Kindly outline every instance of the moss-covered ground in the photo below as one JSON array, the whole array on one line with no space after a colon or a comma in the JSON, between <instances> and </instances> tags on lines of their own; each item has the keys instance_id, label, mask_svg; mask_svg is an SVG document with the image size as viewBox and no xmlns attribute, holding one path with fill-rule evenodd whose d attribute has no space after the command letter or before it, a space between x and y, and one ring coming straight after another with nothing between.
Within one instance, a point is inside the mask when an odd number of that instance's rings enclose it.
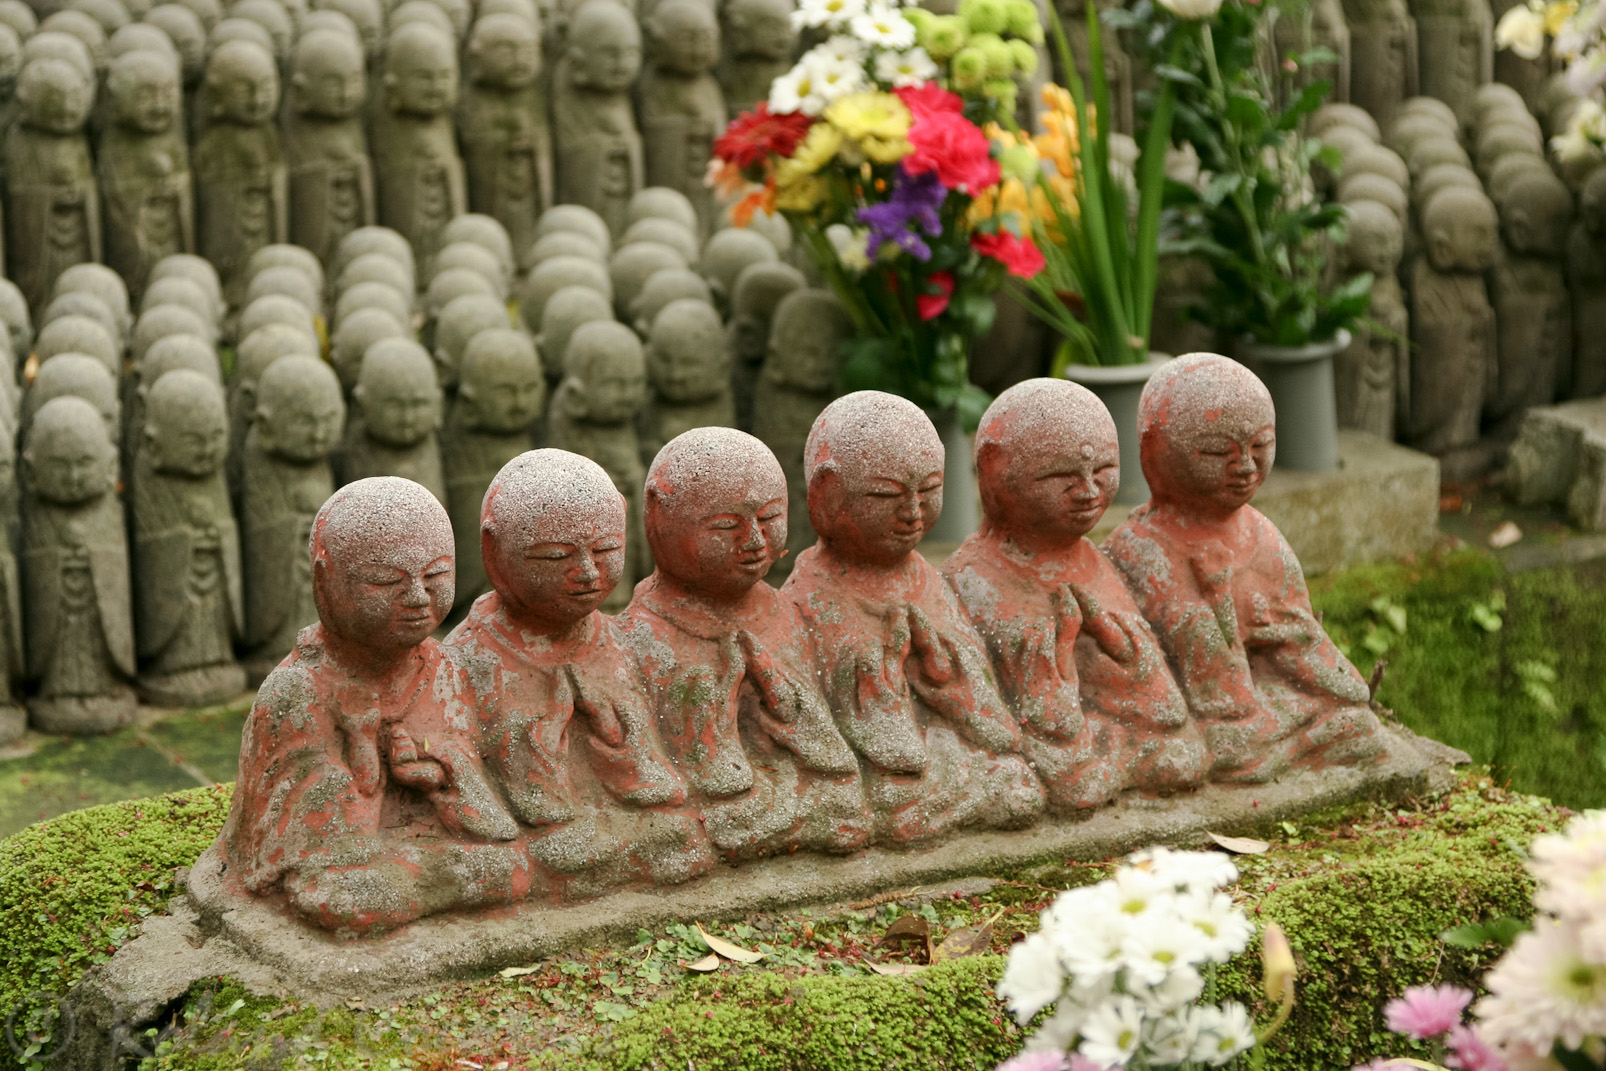
<instances>
[{"instance_id":1,"label":"moss-covered ground","mask_svg":"<svg viewBox=\"0 0 1606 1071\"><path fill-rule=\"evenodd\" d=\"M991 993L1007 949L1058 891L1101 878L1111 863L1064 861L1007 873L933 897L902 889L860 904L726 920L688 919L622 947L586 949L530 964L526 972L457 983L403 1001L326 1007L252 996L226 978L199 983L163 1027L142 1039L145 1071L220 1071L227 1068L525 1068L542 1071L706 1071L863 1071L990 1068L1020 1047L1020 1034ZM1274 1045L1269 1066L1290 1071L1346 1066L1384 1050L1380 1003L1406 986L1435 979L1471 983L1496 951L1450 948L1440 934L1471 921L1528 912L1529 887L1519 853L1536 832L1556 828L1566 814L1543 800L1504 790L1479 771L1443 797L1391 806L1360 804L1300 822L1224 831L1265 837L1272 850L1240 859L1243 876L1235 894L1259 923L1276 918L1288 931L1302 963L1301 998L1290 1026ZM215 833L227 811L228 789L221 787L75 812L0 842L0 993L6 1005L44 1006L63 989L131 933L171 893L172 868L192 861ZM708 954L695 924L766 957L750 967L726 962L708 975L689 968ZM1260 972L1253 955L1220 976L1221 995L1256 1000ZM885 976L870 965L914 968L906 975ZM911 939L886 940L894 924Z\"/></svg>"},{"instance_id":2,"label":"moss-covered ground","mask_svg":"<svg viewBox=\"0 0 1606 1071\"><path fill-rule=\"evenodd\" d=\"M1576 808L1606 805L1606 560L1512 574L1486 553L1464 550L1438 554L1417 562L1366 566L1312 582L1313 601L1329 631L1368 677L1379 659L1388 663L1377 697L1414 730L1462 748L1512 786Z\"/></svg>"}]
</instances>

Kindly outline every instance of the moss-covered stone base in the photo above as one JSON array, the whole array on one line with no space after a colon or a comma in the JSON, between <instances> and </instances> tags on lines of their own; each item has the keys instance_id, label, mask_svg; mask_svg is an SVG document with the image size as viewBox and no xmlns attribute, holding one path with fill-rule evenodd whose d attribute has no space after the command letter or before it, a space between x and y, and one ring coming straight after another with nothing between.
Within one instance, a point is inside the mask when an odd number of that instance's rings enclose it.
<instances>
[{"instance_id":1,"label":"moss-covered stone base","mask_svg":"<svg viewBox=\"0 0 1606 1071\"><path fill-rule=\"evenodd\" d=\"M711 1069L841 1071L989 1068L1019 1048L1020 1034L991 993L1008 946L1059 890L1100 879L1109 864L1068 862L1003 872L943 890L907 890L827 910L770 913L738 920L686 919L617 945L567 953L530 964L527 973L451 984L402 1000L324 1006L254 994L236 978L197 982L151 1030L129 1039L145 1071L251 1068L519 1068L588 1071ZM1238 895L1258 921L1276 919L1288 930L1301 963L1300 1000L1290 1025L1273 1044L1268 1066L1290 1071L1347 1066L1401 1046L1381 1025L1381 1004L1408 985L1433 980L1472 984L1497 950L1460 950L1443 944L1443 931L1477 919L1528 912L1530 887L1518 854L1537 832L1557 828L1566 815L1542 800L1507 792L1474 773L1441 797L1394 806L1362 804L1292 823L1261 823L1219 832L1256 835L1273 842L1267 854L1242 857ZM227 789L194 792L71 814L0 842L0 1000L42 1008L137 928L141 917L164 903L173 867L187 864L215 834L227 808ZM868 964L925 964L925 942L883 943L889 925L907 914L923 918L941 961L905 976L879 977ZM767 956L753 967L725 963L712 975L687 969L707 952L692 923ZM1252 954L1219 977L1220 994L1256 1000L1259 969ZM988 924L992 932L982 954L944 960L941 942L954 931ZM38 1065L0 1048L0 1067Z\"/></svg>"}]
</instances>

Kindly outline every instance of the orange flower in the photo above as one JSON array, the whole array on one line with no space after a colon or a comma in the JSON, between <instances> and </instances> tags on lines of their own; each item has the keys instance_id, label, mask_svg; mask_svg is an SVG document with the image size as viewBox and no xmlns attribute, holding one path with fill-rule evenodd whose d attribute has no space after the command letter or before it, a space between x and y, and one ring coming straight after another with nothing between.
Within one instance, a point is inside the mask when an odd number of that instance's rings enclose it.
<instances>
[{"instance_id":1,"label":"orange flower","mask_svg":"<svg viewBox=\"0 0 1606 1071\"><path fill-rule=\"evenodd\" d=\"M731 208L731 220L737 227L747 227L758 210L762 210L767 216L774 216L776 209L776 191L773 176L767 178L764 186L753 186L746 195Z\"/></svg>"}]
</instances>

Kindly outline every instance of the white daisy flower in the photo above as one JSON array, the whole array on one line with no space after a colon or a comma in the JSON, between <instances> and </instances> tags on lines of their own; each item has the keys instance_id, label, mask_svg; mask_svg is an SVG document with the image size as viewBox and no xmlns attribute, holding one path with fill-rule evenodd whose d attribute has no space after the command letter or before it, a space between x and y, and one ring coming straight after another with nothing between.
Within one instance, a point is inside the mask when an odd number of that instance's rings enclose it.
<instances>
[{"instance_id":1,"label":"white daisy flower","mask_svg":"<svg viewBox=\"0 0 1606 1071\"><path fill-rule=\"evenodd\" d=\"M1169 912L1174 905L1176 888L1183 883L1179 876L1135 867L1124 867L1116 871L1111 880L1115 888L1118 909L1123 914L1135 917Z\"/></svg>"},{"instance_id":2,"label":"white daisy flower","mask_svg":"<svg viewBox=\"0 0 1606 1071\"><path fill-rule=\"evenodd\" d=\"M783 114L798 112L810 115L818 115L825 106L824 99L817 92L812 70L800 62L788 72L772 81L768 103L770 113Z\"/></svg>"},{"instance_id":3,"label":"white daisy flower","mask_svg":"<svg viewBox=\"0 0 1606 1071\"><path fill-rule=\"evenodd\" d=\"M1155 986L1142 989L1133 993L1149 1012L1155 1014L1174 1011L1194 1002L1203 993L1204 981L1199 972L1191 967L1181 967L1170 972L1162 982Z\"/></svg>"},{"instance_id":4,"label":"white daisy flower","mask_svg":"<svg viewBox=\"0 0 1606 1071\"><path fill-rule=\"evenodd\" d=\"M1237 868L1229 856L1221 852L1179 851L1163 847L1155 847L1135 853L1128 858L1128 866L1145 871L1159 881L1178 889L1216 889L1235 883L1238 877ZM1137 145L1123 142L1111 146L1112 157L1124 154L1124 163L1135 164L1137 157Z\"/></svg>"},{"instance_id":5,"label":"white daisy flower","mask_svg":"<svg viewBox=\"0 0 1606 1071\"><path fill-rule=\"evenodd\" d=\"M897 88L918 86L936 77L939 68L924 50L918 46L901 52L884 51L877 54L875 61L875 75L877 80Z\"/></svg>"},{"instance_id":6,"label":"white daisy flower","mask_svg":"<svg viewBox=\"0 0 1606 1071\"><path fill-rule=\"evenodd\" d=\"M1519 57L1529 60L1537 59L1543 52L1545 40L1545 19L1542 9L1527 5L1518 5L1507 10L1495 27L1494 42L1496 49L1509 49Z\"/></svg>"},{"instance_id":7,"label":"white daisy flower","mask_svg":"<svg viewBox=\"0 0 1606 1071\"><path fill-rule=\"evenodd\" d=\"M1578 1048L1586 1035L1606 1035L1606 965L1586 962L1580 951L1577 926L1539 915L1533 931L1520 935L1506 954L1484 979L1490 994L1479 1001L1474 1010L1480 1022L1480 1034L1495 1045L1527 1044L1547 1053L1557 1040L1569 1048Z\"/></svg>"},{"instance_id":8,"label":"white daisy flower","mask_svg":"<svg viewBox=\"0 0 1606 1071\"><path fill-rule=\"evenodd\" d=\"M1065 980L1056 950L1048 936L1038 931L1011 948L1002 977L996 989L997 994L1013 1012L1019 1024L1024 1026L1042 1009L1059 998L1064 988ZM852 230L839 224L827 229L827 236L835 245L840 237L850 243L854 241ZM864 258L864 243L860 239L857 244L860 258ZM839 228L845 234L833 234Z\"/></svg>"},{"instance_id":9,"label":"white daisy flower","mask_svg":"<svg viewBox=\"0 0 1606 1071\"><path fill-rule=\"evenodd\" d=\"M1079 1049L1080 1054L1097 1065L1107 1068L1125 1067L1137 1051L1143 1035L1143 1012L1137 1001L1130 996L1122 995L1095 1009L1088 1017L1082 1028Z\"/></svg>"},{"instance_id":10,"label":"white daisy flower","mask_svg":"<svg viewBox=\"0 0 1606 1071\"><path fill-rule=\"evenodd\" d=\"M1606 49L1596 49L1580 53L1568 66L1565 73L1565 82L1569 91L1575 95L1586 97L1596 88L1606 83Z\"/></svg>"},{"instance_id":11,"label":"white daisy flower","mask_svg":"<svg viewBox=\"0 0 1606 1071\"><path fill-rule=\"evenodd\" d=\"M853 60L824 58L812 66L812 84L822 103L820 110L841 97L868 88L870 84L861 62Z\"/></svg>"},{"instance_id":12,"label":"white daisy flower","mask_svg":"<svg viewBox=\"0 0 1606 1071\"><path fill-rule=\"evenodd\" d=\"M1193 1060L1216 1066L1224 1065L1240 1053L1252 1048L1256 1041L1249 1015L1244 1006L1236 1002L1229 1002L1218 1008L1206 1005L1197 1009L1196 1020L1198 1032L1192 1054Z\"/></svg>"},{"instance_id":13,"label":"white daisy flower","mask_svg":"<svg viewBox=\"0 0 1606 1071\"><path fill-rule=\"evenodd\" d=\"M1217 892L1190 894L1179 899L1178 904L1182 918L1203 936L1205 962L1225 963L1248 945L1253 929L1246 915L1224 894Z\"/></svg>"},{"instance_id":14,"label":"white daisy flower","mask_svg":"<svg viewBox=\"0 0 1606 1071\"><path fill-rule=\"evenodd\" d=\"M1173 914L1158 914L1130 928L1122 945L1121 963L1126 968L1128 979L1144 986L1161 986L1172 971L1201 962L1205 959L1206 940L1203 934L1185 920Z\"/></svg>"},{"instance_id":15,"label":"white daisy flower","mask_svg":"<svg viewBox=\"0 0 1606 1071\"><path fill-rule=\"evenodd\" d=\"M814 28L838 29L865 11L865 0L799 0L798 6L791 16L793 29Z\"/></svg>"},{"instance_id":16,"label":"white daisy flower","mask_svg":"<svg viewBox=\"0 0 1606 1071\"><path fill-rule=\"evenodd\" d=\"M916 37L915 27L895 8L880 2L872 2L864 12L852 18L849 24L851 31L857 39L872 47L896 50L907 49L914 45Z\"/></svg>"},{"instance_id":17,"label":"white daisy flower","mask_svg":"<svg viewBox=\"0 0 1606 1071\"><path fill-rule=\"evenodd\" d=\"M1146 1036L1143 1042L1148 1065L1162 1067L1181 1065L1190 1058L1198 1037L1196 1009L1180 1009L1151 1021L1146 1028Z\"/></svg>"}]
</instances>

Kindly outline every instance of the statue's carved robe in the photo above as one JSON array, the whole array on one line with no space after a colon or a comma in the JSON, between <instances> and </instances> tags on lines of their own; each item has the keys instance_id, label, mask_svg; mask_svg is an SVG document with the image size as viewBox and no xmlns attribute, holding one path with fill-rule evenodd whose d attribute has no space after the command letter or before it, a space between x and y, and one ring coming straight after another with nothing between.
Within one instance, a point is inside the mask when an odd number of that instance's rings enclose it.
<instances>
[{"instance_id":1,"label":"statue's carved robe","mask_svg":"<svg viewBox=\"0 0 1606 1071\"><path fill-rule=\"evenodd\" d=\"M191 162L196 179L198 250L217 270L232 301L242 296L245 270L253 253L265 246L289 240L288 181L278 130L273 124L248 127L222 122L212 122L196 144Z\"/></svg>"},{"instance_id":2,"label":"statue's carved robe","mask_svg":"<svg viewBox=\"0 0 1606 1071\"><path fill-rule=\"evenodd\" d=\"M291 241L314 252L324 264L331 263L339 241L352 231L377 222L373 168L361 119L331 120L292 114L286 122L285 145L291 213Z\"/></svg>"},{"instance_id":3,"label":"statue's carved robe","mask_svg":"<svg viewBox=\"0 0 1606 1071\"><path fill-rule=\"evenodd\" d=\"M300 629L319 620L312 592L308 542L314 517L335 489L327 459L301 464L265 452L254 428L247 432L242 461L242 549L245 563L246 639L261 660L276 660L290 652Z\"/></svg>"},{"instance_id":4,"label":"statue's carved robe","mask_svg":"<svg viewBox=\"0 0 1606 1071\"><path fill-rule=\"evenodd\" d=\"M1134 510L1106 541L1105 551L1125 578L1137 604L1156 631L1192 713L1210 747L1217 780L1269 781L1293 766L1351 765L1373 756L1382 748L1379 723L1369 707L1369 687L1324 631L1313 613L1300 564L1276 527L1252 506L1239 507L1217 532L1152 502Z\"/></svg>"},{"instance_id":5,"label":"statue's carved robe","mask_svg":"<svg viewBox=\"0 0 1606 1071\"><path fill-rule=\"evenodd\" d=\"M560 638L533 633L508 615L497 592L481 596L445 643L448 655L460 669L463 687L478 712L479 750L515 818L536 831L528 837L531 857L552 871L553 898L587 895L620 886L675 883L702 874L712 865L712 854L697 818L681 810L686 789L664 755L653 724L643 679L612 621L594 612ZM571 749L571 737L584 744Z\"/></svg>"},{"instance_id":6,"label":"statue's carved robe","mask_svg":"<svg viewBox=\"0 0 1606 1071\"><path fill-rule=\"evenodd\" d=\"M410 242L419 265L427 265L442 246L441 233L449 221L467 211L466 180L463 162L458 153L451 115L424 117L382 111L376 119L373 147L382 164L376 170L379 222L402 233Z\"/></svg>"},{"instance_id":7,"label":"statue's carved robe","mask_svg":"<svg viewBox=\"0 0 1606 1071\"><path fill-rule=\"evenodd\" d=\"M1026 556L995 530L985 529L965 540L942 569L986 645L1004 698L1020 720L1024 750L1045 787L1051 808L1063 810L1104 804L1126 788L1168 792L1200 783L1208 768L1203 741L1167 665L1164 652L1113 566L1088 539L1066 554Z\"/></svg>"},{"instance_id":8,"label":"statue's carved robe","mask_svg":"<svg viewBox=\"0 0 1606 1071\"><path fill-rule=\"evenodd\" d=\"M102 259L102 236L100 199L87 139L81 134L57 135L19 125L12 128L5 141L7 272L37 313L50 298L58 274L74 264Z\"/></svg>"},{"instance_id":9,"label":"statue's carved robe","mask_svg":"<svg viewBox=\"0 0 1606 1071\"><path fill-rule=\"evenodd\" d=\"M507 91L465 85L457 116L467 174L469 210L490 215L506 227L522 267L536 238L536 227L540 214L553 203L554 180L551 132L547 117L547 103L538 85L519 90Z\"/></svg>"},{"instance_id":10,"label":"statue's carved robe","mask_svg":"<svg viewBox=\"0 0 1606 1071\"><path fill-rule=\"evenodd\" d=\"M1005 828L1028 825L1044 807L1043 787L1018 753L1020 738L1015 719L998 694L988 668L985 648L938 572L916 552L894 570L872 572L842 562L821 543L803 552L782 590L814 634L821 686L844 737L862 758L866 793L881 842L905 843L970 826ZM946 681L922 668L912 632L917 613L936 650L931 657L946 670Z\"/></svg>"},{"instance_id":11,"label":"statue's carved robe","mask_svg":"<svg viewBox=\"0 0 1606 1071\"><path fill-rule=\"evenodd\" d=\"M100 141L98 162L100 191L104 208L105 263L123 276L134 296L142 292L152 267L165 256L195 251L194 197L188 148L178 122L167 134L152 136L114 126L108 129Z\"/></svg>"},{"instance_id":12,"label":"statue's carved robe","mask_svg":"<svg viewBox=\"0 0 1606 1071\"><path fill-rule=\"evenodd\" d=\"M92 698L118 692L135 673L134 639L130 605L130 572L122 505L116 496L108 492L81 506L64 506L34 498L25 512L23 573L26 590L28 676L37 681L41 698Z\"/></svg>"},{"instance_id":13,"label":"statue's carved robe","mask_svg":"<svg viewBox=\"0 0 1606 1071\"><path fill-rule=\"evenodd\" d=\"M872 831L853 752L839 734L816 679L807 630L794 607L765 583L755 585L737 608L717 616L661 585L656 574L639 584L628 609L618 618L624 637L644 669L655 705L657 722L663 741L696 793L712 841L729 858L738 859L799 849L848 851L864 845ZM733 662L742 660L741 676L729 687Z\"/></svg>"},{"instance_id":14,"label":"statue's carved robe","mask_svg":"<svg viewBox=\"0 0 1606 1071\"><path fill-rule=\"evenodd\" d=\"M615 236L622 235L628 225L628 202L644 185L644 149L627 94L595 94L570 88L565 64L560 64L554 80L553 132L556 161L556 202L581 204L599 213Z\"/></svg>"},{"instance_id":15,"label":"statue's carved robe","mask_svg":"<svg viewBox=\"0 0 1606 1071\"><path fill-rule=\"evenodd\" d=\"M234 664L233 645L244 633L243 592L239 537L221 470L201 479L155 472L143 455L136 462L133 483L133 555L139 595L135 606L137 651L148 673L161 675Z\"/></svg>"},{"instance_id":16,"label":"statue's carved robe","mask_svg":"<svg viewBox=\"0 0 1606 1071\"><path fill-rule=\"evenodd\" d=\"M439 815L495 803L456 786L484 788L472 742L473 712L460 701L453 686L455 672L433 639L425 639L390 680L377 683L354 678L329 659L321 624L302 630L292 654L264 680L243 732L241 769L222 841L233 879L257 895L283 887L296 910L323 928L363 932L387 928L448 908L515 901L530 894L532 879L530 862L520 843L483 843L442 822ZM399 723L419 742L432 733L427 753L448 771L452 786L433 802L396 782L386 755ZM378 685L388 692L383 711L376 705Z\"/></svg>"}]
</instances>

